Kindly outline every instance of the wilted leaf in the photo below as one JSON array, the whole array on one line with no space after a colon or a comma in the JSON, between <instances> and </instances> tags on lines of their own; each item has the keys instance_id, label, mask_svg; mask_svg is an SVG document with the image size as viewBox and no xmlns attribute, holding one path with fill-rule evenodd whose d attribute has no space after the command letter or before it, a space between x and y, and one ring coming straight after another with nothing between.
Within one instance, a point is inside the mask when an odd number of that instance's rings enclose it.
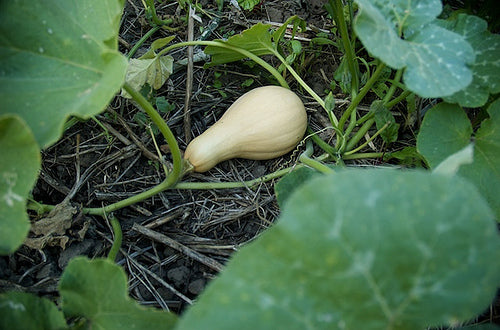
<instances>
[{"instance_id":1,"label":"wilted leaf","mask_svg":"<svg viewBox=\"0 0 500 330\"><path fill-rule=\"evenodd\" d=\"M141 90L142 87L147 84L156 90L161 88L173 71L173 57L167 55L159 56L153 58L135 59L129 59L129 65L125 79L128 84L136 90ZM123 96L129 97L127 93L123 92Z\"/></svg>"},{"instance_id":2,"label":"wilted leaf","mask_svg":"<svg viewBox=\"0 0 500 330\"><path fill-rule=\"evenodd\" d=\"M31 227L30 232L33 234L25 240L24 244L33 249L42 250L46 245L53 246L58 246L65 250L66 245L70 238L66 234L67 229L71 228L73 217L77 212L77 209L67 203L62 203L57 205L53 210L51 210L47 216L34 222Z\"/></svg>"}]
</instances>

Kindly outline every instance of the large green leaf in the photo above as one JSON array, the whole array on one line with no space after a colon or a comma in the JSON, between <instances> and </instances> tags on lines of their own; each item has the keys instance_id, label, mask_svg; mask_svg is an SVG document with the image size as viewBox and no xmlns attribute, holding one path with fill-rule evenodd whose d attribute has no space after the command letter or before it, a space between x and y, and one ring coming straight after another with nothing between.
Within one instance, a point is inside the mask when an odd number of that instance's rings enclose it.
<instances>
[{"instance_id":1,"label":"large green leaf","mask_svg":"<svg viewBox=\"0 0 500 330\"><path fill-rule=\"evenodd\" d=\"M445 159L468 145L471 139L472 131L472 126L464 111L457 105L442 103L428 111L425 117L420 131L417 138L417 149L425 157L431 168L435 168ZM475 136L474 154L472 164L462 165L458 171L458 175L465 177L474 183L487 200L494 211L499 222L500 220L500 200L498 196L498 188L500 184L500 98L489 106L488 111L490 118L483 121Z\"/></svg>"},{"instance_id":2,"label":"large green leaf","mask_svg":"<svg viewBox=\"0 0 500 330\"><path fill-rule=\"evenodd\" d=\"M440 103L427 111L421 126L417 141L417 149L426 159L430 167L434 168L450 155L455 153L467 146L470 142L472 131L472 126L465 112L457 105L445 103Z\"/></svg>"},{"instance_id":3,"label":"large green leaf","mask_svg":"<svg viewBox=\"0 0 500 330\"><path fill-rule=\"evenodd\" d=\"M54 303L47 299L38 297L31 294L20 292L9 292L0 295L0 329L42 330L54 330L67 328L67 325L62 312L60 312Z\"/></svg>"},{"instance_id":4,"label":"large green leaf","mask_svg":"<svg viewBox=\"0 0 500 330\"><path fill-rule=\"evenodd\" d=\"M234 47L245 50L258 56L268 55L273 54L273 50L275 47L273 44L270 31L271 25L267 24L257 23L249 29L237 35L233 36L226 41L218 40L230 47ZM243 59L247 57L246 55L228 48L213 46L207 46L204 51L206 54L211 55L211 60L209 66L223 64Z\"/></svg>"},{"instance_id":5,"label":"large green leaf","mask_svg":"<svg viewBox=\"0 0 500 330\"><path fill-rule=\"evenodd\" d=\"M465 37L474 50L475 56L475 61L470 65L473 75L472 83L464 89L448 97L444 98L447 102L455 102L466 107L479 107L484 105L487 101L490 93L492 94L500 92L500 35L490 33L487 29L487 22L478 17L464 14L461 14L448 21L442 21L443 26Z\"/></svg>"},{"instance_id":6,"label":"large green leaf","mask_svg":"<svg viewBox=\"0 0 500 330\"><path fill-rule=\"evenodd\" d=\"M0 164L0 255L14 252L23 242L27 235L30 225L26 211L26 200L32 187L35 183L37 177L41 162L39 149L32 132L26 124L17 116L4 115L0 117Z\"/></svg>"},{"instance_id":7,"label":"large green leaf","mask_svg":"<svg viewBox=\"0 0 500 330\"><path fill-rule=\"evenodd\" d=\"M284 207L285 203L292 194L296 190L303 184L312 178L317 175L322 175L321 173L311 168L307 167L299 167L286 175L282 178L275 184L274 189L277 201L280 208Z\"/></svg>"},{"instance_id":8,"label":"large green leaf","mask_svg":"<svg viewBox=\"0 0 500 330\"><path fill-rule=\"evenodd\" d=\"M460 35L437 25L433 21L441 11L441 2L437 0L405 1L393 0L357 0L360 10L354 25L355 31L368 51L391 67L396 69L405 68L404 81L408 88L422 97L438 97L450 95L468 86L472 79L472 73L466 64L474 61L474 52L468 42Z\"/></svg>"},{"instance_id":9,"label":"large green leaf","mask_svg":"<svg viewBox=\"0 0 500 330\"><path fill-rule=\"evenodd\" d=\"M466 177L474 183L485 197L496 214L497 219L500 223L500 200L499 196L500 178L500 99L498 99L488 107L488 111L490 118L483 121L475 136L475 143L474 160L472 164L462 166L459 171L459 175Z\"/></svg>"},{"instance_id":10,"label":"large green leaf","mask_svg":"<svg viewBox=\"0 0 500 330\"><path fill-rule=\"evenodd\" d=\"M372 170L349 170L315 178L304 184L287 202L278 223L259 238L237 252L221 276L212 282L193 307L186 312L178 324L178 329L206 329L209 323L213 329L423 329L429 326L440 326L468 320L487 308L494 297L500 273L500 241L493 215L487 204L470 183L458 177L444 176L421 171Z\"/></svg>"},{"instance_id":11,"label":"large green leaf","mask_svg":"<svg viewBox=\"0 0 500 330\"><path fill-rule=\"evenodd\" d=\"M70 261L62 276L59 289L63 302L63 310L66 316L84 316L92 325L92 329L104 329L108 330L119 329L171 329L177 319L174 314L140 306L128 296L126 274L119 266L107 259L100 259L90 260L84 257L77 257Z\"/></svg>"},{"instance_id":12,"label":"large green leaf","mask_svg":"<svg viewBox=\"0 0 500 330\"><path fill-rule=\"evenodd\" d=\"M81 0L77 1L57 0L20 0L18 1L1 1L0 6L0 96L2 103L0 114L13 113L20 115L30 126L40 146L45 147L56 141L60 137L65 119L71 114L86 118L102 111L119 89L123 81L128 61L117 51L117 37L123 4L124 0Z\"/></svg>"}]
</instances>

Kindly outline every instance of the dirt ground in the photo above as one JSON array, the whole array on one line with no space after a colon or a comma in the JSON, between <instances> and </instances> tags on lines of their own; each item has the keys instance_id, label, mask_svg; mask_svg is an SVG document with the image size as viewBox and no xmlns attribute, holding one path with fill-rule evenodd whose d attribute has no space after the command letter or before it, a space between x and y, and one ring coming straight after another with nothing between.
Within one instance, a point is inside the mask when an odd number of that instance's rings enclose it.
<instances>
[{"instance_id":1,"label":"dirt ground","mask_svg":"<svg viewBox=\"0 0 500 330\"><path fill-rule=\"evenodd\" d=\"M58 143L43 152L43 163L40 178L33 192L34 199L40 202L55 205L66 199L75 207L70 226L60 237L53 237L42 250L22 247L13 255L0 258L0 291L15 289L53 298L57 297L57 285L63 269L73 256L103 257L107 255L112 241L111 226L101 218L82 214L80 207L100 207L133 195L152 187L164 180L163 170L156 160L155 139L161 150L166 151L161 135L154 131L136 107L127 99L116 97L106 111L93 120L79 121L69 128ZM254 188L190 190L186 189L168 190L140 203L114 212L122 226L124 238L118 262L129 274L130 295L142 304L167 309L179 313L192 303L233 252L270 226L279 214L272 181ZM203 30L220 15L220 21L208 39L228 37L262 21L280 24L293 15L298 15L308 23L309 32L302 35L306 57L301 72L306 81L323 98L340 60L340 54L332 46L312 47L307 40L317 31L330 31L332 24L323 8L324 1L283 0L279 1L263 1L249 13L227 4L220 14L212 1L201 1L197 14L202 22L194 20L194 39L199 38ZM197 136L213 123L236 98L248 90L271 83L259 68L238 63L205 69L202 61L194 63L191 107L191 136ZM250 180L292 164L296 161L297 151L276 159L267 161L232 160L224 162L205 174L190 174L182 181L217 182ZM155 96L167 99L171 111L163 115L183 150L187 144L183 121L186 90L186 69L180 66ZM127 0L121 26L119 50L127 54L133 46L151 27L145 17L141 0ZM138 55L145 52L152 41L158 38L176 35L175 41L187 41L185 11L174 1L158 3L157 11L160 18L173 20L168 29L159 29L138 51ZM327 126L328 121L311 98L292 84L307 106L311 128L319 130ZM414 127L410 126L402 129L403 140L390 147L399 150L414 139ZM205 262L196 261L177 249L172 240L204 256ZM186 49L179 49L170 54L177 60L186 59ZM339 112L345 97L338 87L335 91ZM499 302L485 318L499 315ZM375 151L384 151L387 146L374 144ZM377 165L382 160L373 160L368 164ZM164 157L169 161L168 150Z\"/></svg>"}]
</instances>

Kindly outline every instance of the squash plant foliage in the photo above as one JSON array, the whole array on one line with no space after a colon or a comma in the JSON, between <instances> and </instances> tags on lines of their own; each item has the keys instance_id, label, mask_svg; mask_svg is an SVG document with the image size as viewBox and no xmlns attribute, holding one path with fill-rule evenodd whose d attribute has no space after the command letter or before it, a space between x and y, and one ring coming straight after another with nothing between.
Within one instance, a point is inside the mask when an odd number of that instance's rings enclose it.
<instances>
[{"instance_id":1,"label":"squash plant foliage","mask_svg":"<svg viewBox=\"0 0 500 330\"><path fill-rule=\"evenodd\" d=\"M494 297L500 277L500 240L496 226L500 216L500 206L497 191L500 182L500 100L490 102L492 94L500 92L500 38L487 31L485 22L474 16L459 14L446 20L436 19L442 10L440 1L357 0L359 11L353 24L354 30L366 49L379 63L364 87L357 91L358 77L356 58L345 58L354 91L352 103L357 105L378 80L384 64L396 71L397 85L408 95L414 93L422 97L438 97L446 100L427 111L417 141L417 148L431 170L343 169L337 165L335 173L321 174L301 164L276 185L277 198L283 211L275 226L236 253L225 269L180 319L170 313L143 308L128 296L125 272L110 259L74 258L64 271L59 287L61 305L24 293L4 293L0 295L0 327L39 328L52 329L90 325L99 329L137 328L222 329L246 328L329 329L420 329L431 326L456 325L470 320L486 309ZM63 122L71 115L86 118L102 111L124 83L128 60L117 51L117 38L123 0L53 0L0 2L0 153L0 254L11 254L23 243L29 229L26 204L40 166L40 150L52 144L61 136ZM207 42L205 52L212 55L212 65L267 55L277 56L307 92L311 91L289 65L295 58L283 58L278 43L285 30L269 31L270 25L259 24L226 41ZM393 133L384 138L393 141L398 131L390 112L391 87L386 99L372 103L373 120L381 134L390 126ZM462 107L484 107L488 117L475 132ZM327 110L341 137L353 130L342 126L355 112L337 120L332 113L332 99L316 100ZM360 140L324 149L346 158ZM147 59L155 64L163 54L159 50L169 40L156 43ZM329 4L337 19L341 1L331 0ZM345 41L343 48L349 54L350 43Z\"/></svg>"}]
</instances>

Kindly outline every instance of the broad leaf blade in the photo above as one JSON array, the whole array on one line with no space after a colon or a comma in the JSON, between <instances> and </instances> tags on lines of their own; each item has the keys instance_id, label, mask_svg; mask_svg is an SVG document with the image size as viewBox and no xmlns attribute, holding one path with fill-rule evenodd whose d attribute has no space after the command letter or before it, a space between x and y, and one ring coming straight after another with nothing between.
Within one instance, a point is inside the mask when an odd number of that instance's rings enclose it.
<instances>
[{"instance_id":1,"label":"broad leaf blade","mask_svg":"<svg viewBox=\"0 0 500 330\"><path fill-rule=\"evenodd\" d=\"M474 148L473 144L469 144L469 145L457 152L452 154L440 163L434 168L433 173L443 175L455 175L461 167L466 164L470 164L473 162L473 158Z\"/></svg>"},{"instance_id":2,"label":"broad leaf blade","mask_svg":"<svg viewBox=\"0 0 500 330\"><path fill-rule=\"evenodd\" d=\"M0 295L0 329L7 329L40 330L46 330L61 329L68 328L62 312L58 310L57 306L52 302L47 299L38 297L31 294L20 292L9 292Z\"/></svg>"},{"instance_id":3,"label":"broad leaf blade","mask_svg":"<svg viewBox=\"0 0 500 330\"><path fill-rule=\"evenodd\" d=\"M473 49L475 54L475 60L470 66L473 76L472 83L462 90L448 97L443 98L448 102L455 102L466 107L479 107L483 105L487 102L489 95L500 92L500 35L490 33L487 29L487 22L478 17L464 14L460 14L451 21L440 21L444 27L461 35L469 42Z\"/></svg>"},{"instance_id":4,"label":"broad leaf blade","mask_svg":"<svg viewBox=\"0 0 500 330\"><path fill-rule=\"evenodd\" d=\"M308 167L299 167L286 175L282 178L275 184L274 189L277 201L280 208L284 207L285 203L292 194L296 190L303 184L312 178L317 175L321 175L321 173Z\"/></svg>"},{"instance_id":5,"label":"broad leaf blade","mask_svg":"<svg viewBox=\"0 0 500 330\"><path fill-rule=\"evenodd\" d=\"M424 172L402 172L386 170L356 170L319 177L304 184L289 200L278 223L257 240L243 248L235 255L219 278L212 282L193 307L185 313L178 325L178 329L203 329L207 323L218 329L275 329L277 324L286 329L331 329L340 327L350 329L382 329L395 328L418 329L466 321L484 310L494 297L500 273L500 265L492 260L500 259L500 241L491 210L469 182L459 178L435 175Z\"/></svg>"},{"instance_id":6,"label":"broad leaf blade","mask_svg":"<svg viewBox=\"0 0 500 330\"><path fill-rule=\"evenodd\" d=\"M268 55L273 54L273 49L276 47L272 44L270 29L271 25L259 23L253 26L249 29L244 31L240 34L233 36L226 41L216 40L220 42L232 46L243 49L258 56ZM204 51L207 54L212 56L211 61L208 65L212 66L237 61L246 58L247 56L233 50L221 47L213 46L207 46Z\"/></svg>"},{"instance_id":7,"label":"broad leaf blade","mask_svg":"<svg viewBox=\"0 0 500 330\"><path fill-rule=\"evenodd\" d=\"M98 259L92 260L82 257L77 257L70 261L62 276L59 289L63 302L63 310L67 316L83 316L92 323L93 328L98 329L155 329L172 328L176 320L173 314L143 307L139 305L128 296L127 287L127 278L125 272L117 265L106 259Z\"/></svg>"},{"instance_id":8,"label":"broad leaf blade","mask_svg":"<svg viewBox=\"0 0 500 330\"><path fill-rule=\"evenodd\" d=\"M0 88L0 97L3 103L0 113L14 113L19 115L29 124L41 148L46 147L58 139L61 134L64 121L70 114L86 118L103 110L120 87L124 78L126 67L126 60L117 50L117 37L123 0L92 0L70 1L58 0L36 1L2 1L0 13Z\"/></svg>"},{"instance_id":9,"label":"broad leaf blade","mask_svg":"<svg viewBox=\"0 0 500 330\"><path fill-rule=\"evenodd\" d=\"M472 126L466 114L459 106L445 103L441 103L428 110L422 123L420 131L417 138L417 149L426 159L430 167L434 168L450 155L455 153L467 146L470 142L472 131Z\"/></svg>"},{"instance_id":10,"label":"broad leaf blade","mask_svg":"<svg viewBox=\"0 0 500 330\"><path fill-rule=\"evenodd\" d=\"M431 168L434 168L445 159L468 145L471 139L472 126L464 111L457 105L442 103L429 110L423 121L422 126L417 138L417 149L426 159ZM464 177L473 182L490 204L500 222L500 201L498 197L498 189L500 182L500 98L490 105L488 111L490 118L483 121L475 136L473 163L461 166L457 174Z\"/></svg>"},{"instance_id":11,"label":"broad leaf blade","mask_svg":"<svg viewBox=\"0 0 500 330\"><path fill-rule=\"evenodd\" d=\"M461 36L436 25L432 21L441 11L440 1L434 0L427 0L410 2L393 0L385 1L358 0L360 11L356 19L354 27L360 39L369 52L393 68L406 68L404 75L404 81L408 88L422 97L437 97L450 95L466 87L472 81L472 74L466 64L474 61L474 53L468 42Z\"/></svg>"},{"instance_id":12,"label":"broad leaf blade","mask_svg":"<svg viewBox=\"0 0 500 330\"><path fill-rule=\"evenodd\" d=\"M500 200L499 196L500 178L500 99L498 99L488 107L488 113L490 114L490 118L483 121L475 136L475 141L474 162L469 165L462 166L459 171L459 175L465 177L474 183L485 197L494 211L499 222L500 220Z\"/></svg>"},{"instance_id":13,"label":"broad leaf blade","mask_svg":"<svg viewBox=\"0 0 500 330\"><path fill-rule=\"evenodd\" d=\"M35 183L40 167L41 162L39 149L32 132L26 124L17 116L0 116L0 167L0 255L11 253L15 251L23 242L27 236L30 225L26 211L26 200L32 187Z\"/></svg>"}]
</instances>

